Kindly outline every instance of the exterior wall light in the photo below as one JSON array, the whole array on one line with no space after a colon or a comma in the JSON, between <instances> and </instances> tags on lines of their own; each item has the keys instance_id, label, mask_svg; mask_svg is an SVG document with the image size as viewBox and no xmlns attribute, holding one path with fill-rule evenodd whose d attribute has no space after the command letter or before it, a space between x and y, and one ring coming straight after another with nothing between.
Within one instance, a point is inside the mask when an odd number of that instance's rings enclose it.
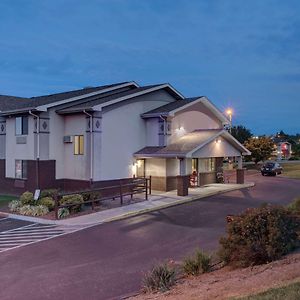
<instances>
[{"instance_id":1,"label":"exterior wall light","mask_svg":"<svg viewBox=\"0 0 300 300\"><path fill-rule=\"evenodd\" d=\"M215 142L217 143L215 144L220 144L221 143L221 139L220 138L216 138Z\"/></svg>"}]
</instances>

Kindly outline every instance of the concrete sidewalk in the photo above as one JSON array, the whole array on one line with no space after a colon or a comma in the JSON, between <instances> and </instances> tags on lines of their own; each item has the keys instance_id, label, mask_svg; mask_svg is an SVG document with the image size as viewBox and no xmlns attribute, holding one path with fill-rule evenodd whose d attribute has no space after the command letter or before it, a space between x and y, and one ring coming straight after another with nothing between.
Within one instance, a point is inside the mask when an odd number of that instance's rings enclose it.
<instances>
[{"instance_id":1,"label":"concrete sidewalk","mask_svg":"<svg viewBox=\"0 0 300 300\"><path fill-rule=\"evenodd\" d=\"M201 199L207 197L232 191L253 187L255 183L246 183L244 184L210 184L203 187L195 188L189 188L189 196L177 196L177 191L163 192L153 191L148 200L120 207L105 210L75 217L59 220L48 220L40 218L23 216L12 214L8 214L8 217L34 222L50 224L89 226L113 221L161 209Z\"/></svg>"}]
</instances>

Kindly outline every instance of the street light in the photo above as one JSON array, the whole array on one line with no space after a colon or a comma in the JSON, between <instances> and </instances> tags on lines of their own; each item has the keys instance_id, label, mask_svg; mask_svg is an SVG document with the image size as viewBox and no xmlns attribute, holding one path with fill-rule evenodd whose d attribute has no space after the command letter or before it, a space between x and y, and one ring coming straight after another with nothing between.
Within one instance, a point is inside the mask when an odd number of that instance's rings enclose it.
<instances>
[{"instance_id":1,"label":"street light","mask_svg":"<svg viewBox=\"0 0 300 300\"><path fill-rule=\"evenodd\" d=\"M227 116L228 115L230 123L229 131L231 134L232 128L232 120L233 110L230 108L229 107L226 111Z\"/></svg>"}]
</instances>

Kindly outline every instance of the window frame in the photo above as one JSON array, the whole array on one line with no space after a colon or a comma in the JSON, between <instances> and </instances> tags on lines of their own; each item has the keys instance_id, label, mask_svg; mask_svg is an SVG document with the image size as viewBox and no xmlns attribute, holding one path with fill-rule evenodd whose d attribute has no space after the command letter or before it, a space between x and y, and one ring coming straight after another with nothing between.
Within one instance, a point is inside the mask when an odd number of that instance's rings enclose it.
<instances>
[{"instance_id":1,"label":"window frame","mask_svg":"<svg viewBox=\"0 0 300 300\"><path fill-rule=\"evenodd\" d=\"M28 135L28 126L29 121L28 116L19 116L15 118L15 135L17 136Z\"/></svg>"},{"instance_id":2,"label":"window frame","mask_svg":"<svg viewBox=\"0 0 300 300\"><path fill-rule=\"evenodd\" d=\"M27 161L25 160L20 159L16 159L15 162L15 178L18 179L27 179ZM17 162L20 162L21 169L20 171L20 175L18 174L19 172L17 170Z\"/></svg>"},{"instance_id":3,"label":"window frame","mask_svg":"<svg viewBox=\"0 0 300 300\"><path fill-rule=\"evenodd\" d=\"M73 154L76 155L84 155L84 135L74 135L74 141Z\"/></svg>"}]
</instances>

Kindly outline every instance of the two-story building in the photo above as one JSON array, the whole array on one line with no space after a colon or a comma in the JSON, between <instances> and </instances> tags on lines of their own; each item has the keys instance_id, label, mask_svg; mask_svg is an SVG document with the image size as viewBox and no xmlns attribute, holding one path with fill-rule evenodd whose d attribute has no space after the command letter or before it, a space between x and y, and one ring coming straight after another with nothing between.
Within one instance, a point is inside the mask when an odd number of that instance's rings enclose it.
<instances>
[{"instance_id":1,"label":"two-story building","mask_svg":"<svg viewBox=\"0 0 300 300\"><path fill-rule=\"evenodd\" d=\"M134 82L120 83L31 98L0 96L0 191L18 193L26 190L57 187L68 190L113 184L117 180L141 176L152 176L152 188L165 191L175 189L177 176L197 173L197 186L216 181L216 173L222 166L223 157L236 157L240 162L240 169L243 155L250 155L249 151L228 133L225 128L229 123L226 117L205 97L186 98L168 83L148 86L140 86Z\"/></svg>"}]
</instances>

